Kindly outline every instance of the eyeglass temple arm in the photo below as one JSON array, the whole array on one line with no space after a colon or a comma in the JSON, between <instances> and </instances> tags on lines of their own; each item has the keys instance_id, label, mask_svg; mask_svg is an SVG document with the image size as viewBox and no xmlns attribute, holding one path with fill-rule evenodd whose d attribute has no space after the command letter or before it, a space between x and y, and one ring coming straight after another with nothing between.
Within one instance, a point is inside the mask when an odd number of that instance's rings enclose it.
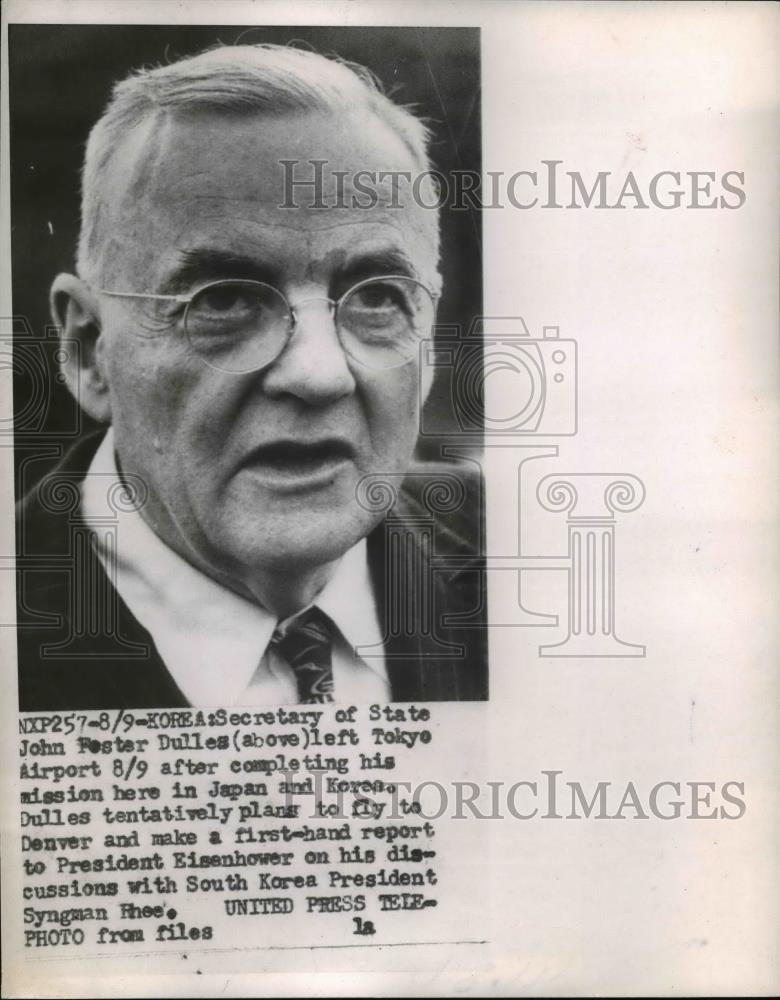
<instances>
[{"instance_id":1,"label":"eyeglass temple arm","mask_svg":"<svg viewBox=\"0 0 780 1000\"><path fill-rule=\"evenodd\" d=\"M174 301L180 303L187 303L192 299L190 295L155 294L149 293L142 293L111 291L100 288L93 289L101 294L111 297L137 299L149 299L170 301Z\"/></svg>"}]
</instances>

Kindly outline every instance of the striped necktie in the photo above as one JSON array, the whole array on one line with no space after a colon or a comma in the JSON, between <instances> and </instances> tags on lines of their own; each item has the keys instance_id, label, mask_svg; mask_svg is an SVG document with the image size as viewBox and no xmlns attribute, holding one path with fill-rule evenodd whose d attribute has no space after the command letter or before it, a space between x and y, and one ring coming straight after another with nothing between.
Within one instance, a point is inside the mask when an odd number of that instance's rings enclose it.
<instances>
[{"instance_id":1,"label":"striped necktie","mask_svg":"<svg viewBox=\"0 0 780 1000\"><path fill-rule=\"evenodd\" d=\"M317 607L311 607L293 619L283 627L277 626L270 643L289 664L295 676L300 704L309 704L334 702L334 685L331 658L334 625L330 618Z\"/></svg>"}]
</instances>

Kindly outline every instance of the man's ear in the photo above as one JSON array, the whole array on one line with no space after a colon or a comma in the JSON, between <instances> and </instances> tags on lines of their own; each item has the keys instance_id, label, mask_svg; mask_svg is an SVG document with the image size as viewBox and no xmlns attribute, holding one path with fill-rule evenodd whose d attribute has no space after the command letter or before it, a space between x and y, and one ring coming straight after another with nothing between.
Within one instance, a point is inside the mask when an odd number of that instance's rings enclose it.
<instances>
[{"instance_id":1,"label":"man's ear","mask_svg":"<svg viewBox=\"0 0 780 1000\"><path fill-rule=\"evenodd\" d=\"M111 409L103 355L104 342L101 338L101 327L98 307L93 294L86 284L76 276L64 273L57 276L52 286L50 297L50 305L53 322L59 330L61 339L76 342L77 350L65 350L61 370L68 388L84 410L94 419L103 423L109 423L111 419Z\"/></svg>"}]
</instances>

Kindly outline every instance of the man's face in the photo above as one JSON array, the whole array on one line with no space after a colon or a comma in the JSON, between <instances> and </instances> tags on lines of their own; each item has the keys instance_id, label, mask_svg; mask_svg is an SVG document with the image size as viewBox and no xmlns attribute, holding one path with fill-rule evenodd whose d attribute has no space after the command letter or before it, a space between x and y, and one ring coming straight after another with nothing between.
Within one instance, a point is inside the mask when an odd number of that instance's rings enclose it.
<instances>
[{"instance_id":1,"label":"man's face","mask_svg":"<svg viewBox=\"0 0 780 1000\"><path fill-rule=\"evenodd\" d=\"M192 351L184 334L181 305L152 301L101 297L101 361L107 377L117 452L123 471L143 477L150 493L143 515L166 542L190 560L250 590L253 571L295 573L334 560L373 528L377 518L355 502L356 484L367 474L396 474L408 468L418 432L418 360L389 370L369 370L344 355L327 304L313 300L300 308L293 337L274 362L258 372L239 375L214 370ZM285 209L281 159L297 159L296 177L312 177L311 159L327 160L325 198L329 171L346 171L345 200L354 192L349 178L357 170L415 170L412 157L398 136L373 116L314 114L280 117L201 115L169 120L156 130L151 147L148 131L130 142L114 172L113 236L106 249L107 288L122 291L186 294L212 280L239 278L263 280L279 289L292 306L317 296L337 299L356 281L373 275L407 273L431 286L435 282L434 213L413 207L309 209L311 189L297 189L298 208Z\"/></svg>"}]
</instances>

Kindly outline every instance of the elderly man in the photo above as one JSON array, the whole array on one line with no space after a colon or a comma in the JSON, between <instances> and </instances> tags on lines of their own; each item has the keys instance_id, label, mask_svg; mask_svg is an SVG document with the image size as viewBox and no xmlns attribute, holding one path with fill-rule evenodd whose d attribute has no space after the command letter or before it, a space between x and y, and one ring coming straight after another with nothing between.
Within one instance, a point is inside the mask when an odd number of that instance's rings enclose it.
<instances>
[{"instance_id":1,"label":"elderly man","mask_svg":"<svg viewBox=\"0 0 780 1000\"><path fill-rule=\"evenodd\" d=\"M22 504L19 552L75 559L69 573L24 573L19 596L20 689L22 710L486 698L479 569L450 531L436 531L435 544L446 572L432 572L429 552L388 543L401 525L426 522L401 494L391 514L359 498L371 476L394 483L411 466L421 403L429 387L420 370L420 342L431 335L439 287L437 214L399 191L397 178L429 169L423 123L383 95L366 72L306 51L270 45L215 49L118 83L108 108L91 133L85 157L77 275L59 274L51 292L53 317L69 344L63 375L85 411L109 429L80 443L49 480L78 484L78 504L64 511L51 501L46 481ZM300 191L290 206L290 162L322 163L320 191ZM409 599L426 604L428 625L411 627L398 608ZM372 199L358 194L353 181L360 170L378 178ZM134 505L111 503L118 482L135 496Z\"/></svg>"}]
</instances>

